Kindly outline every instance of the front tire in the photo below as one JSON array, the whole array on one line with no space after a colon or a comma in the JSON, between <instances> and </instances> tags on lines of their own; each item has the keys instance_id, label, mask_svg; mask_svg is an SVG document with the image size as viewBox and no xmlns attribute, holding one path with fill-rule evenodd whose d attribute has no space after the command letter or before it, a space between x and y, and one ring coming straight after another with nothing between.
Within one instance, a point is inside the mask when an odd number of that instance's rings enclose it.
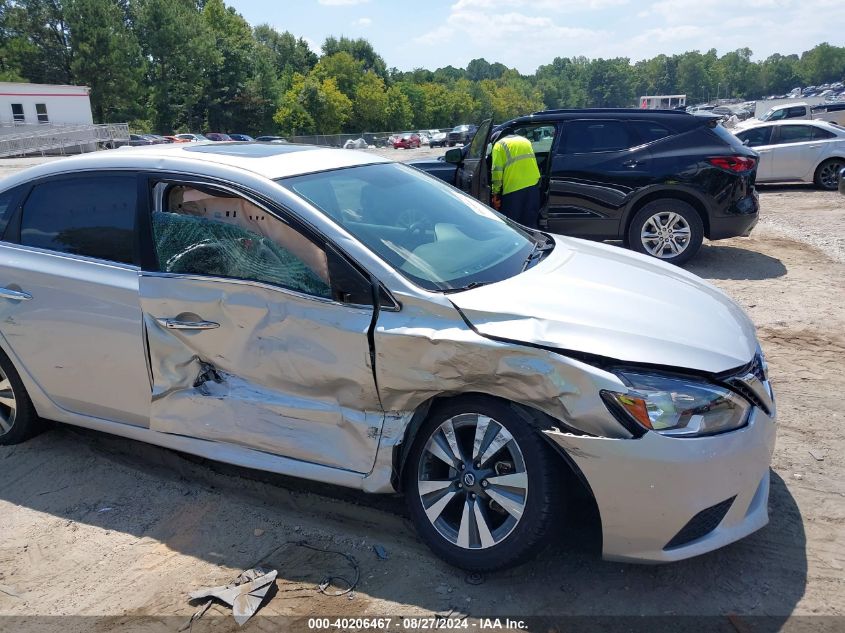
<instances>
[{"instance_id":1,"label":"front tire","mask_svg":"<svg viewBox=\"0 0 845 633\"><path fill-rule=\"evenodd\" d=\"M677 265L683 264L696 254L702 244L704 233L702 220L698 213L690 204L677 199L666 198L653 201L642 207L633 218L627 232L627 243L632 250L654 257L663 261Z\"/></svg>"},{"instance_id":2,"label":"front tire","mask_svg":"<svg viewBox=\"0 0 845 633\"><path fill-rule=\"evenodd\" d=\"M840 171L845 168L845 159L837 158L833 158L827 160L820 164L816 171L814 179L816 186L824 190L833 191L838 190L838 179Z\"/></svg>"},{"instance_id":3,"label":"front tire","mask_svg":"<svg viewBox=\"0 0 845 633\"><path fill-rule=\"evenodd\" d=\"M454 566L472 571L485 572L515 565L533 556L547 543L562 503L559 472L555 456L526 418L528 414L517 410L506 402L483 396L473 396L450 401L434 409L419 430L405 466L405 489L410 515L421 538L438 556Z\"/></svg>"},{"instance_id":4,"label":"front tire","mask_svg":"<svg viewBox=\"0 0 845 633\"><path fill-rule=\"evenodd\" d=\"M11 445L20 443L32 437L43 430L43 423L38 417L17 371L8 356L0 350L0 445Z\"/></svg>"}]
</instances>

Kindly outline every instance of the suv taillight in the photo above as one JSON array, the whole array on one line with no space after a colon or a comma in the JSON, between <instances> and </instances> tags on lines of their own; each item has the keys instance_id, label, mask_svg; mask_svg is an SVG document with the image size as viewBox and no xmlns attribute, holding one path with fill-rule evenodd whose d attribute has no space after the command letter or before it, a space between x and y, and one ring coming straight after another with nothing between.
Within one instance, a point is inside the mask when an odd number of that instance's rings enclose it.
<instances>
[{"instance_id":1,"label":"suv taillight","mask_svg":"<svg viewBox=\"0 0 845 633\"><path fill-rule=\"evenodd\" d=\"M742 156L721 156L719 157L712 157L708 159L711 164L726 171L737 172L743 172L753 170L756 165L756 159Z\"/></svg>"}]
</instances>

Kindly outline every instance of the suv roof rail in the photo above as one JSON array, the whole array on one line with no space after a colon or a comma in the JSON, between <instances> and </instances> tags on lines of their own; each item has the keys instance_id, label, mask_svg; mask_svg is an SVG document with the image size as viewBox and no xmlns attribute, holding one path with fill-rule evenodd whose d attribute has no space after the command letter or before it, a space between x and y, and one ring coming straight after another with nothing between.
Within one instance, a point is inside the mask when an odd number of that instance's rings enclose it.
<instances>
[{"instance_id":1,"label":"suv roof rail","mask_svg":"<svg viewBox=\"0 0 845 633\"><path fill-rule=\"evenodd\" d=\"M669 109L652 109L630 108L582 108L580 109L554 109L535 111L532 115L582 113L623 113L630 114L634 113L649 114L671 115L690 114L683 110Z\"/></svg>"}]
</instances>

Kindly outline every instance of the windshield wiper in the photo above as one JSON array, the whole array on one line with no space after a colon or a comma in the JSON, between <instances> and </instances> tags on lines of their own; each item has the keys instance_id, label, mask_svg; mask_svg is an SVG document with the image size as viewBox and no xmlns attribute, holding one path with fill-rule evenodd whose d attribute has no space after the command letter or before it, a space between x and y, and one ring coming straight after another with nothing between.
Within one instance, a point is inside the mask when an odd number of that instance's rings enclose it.
<instances>
[{"instance_id":1,"label":"windshield wiper","mask_svg":"<svg viewBox=\"0 0 845 633\"><path fill-rule=\"evenodd\" d=\"M443 294L447 294L459 292L476 288L477 288L488 284L492 282L482 281L473 281L464 286L455 288L451 288L443 290L442 291Z\"/></svg>"},{"instance_id":2,"label":"windshield wiper","mask_svg":"<svg viewBox=\"0 0 845 633\"><path fill-rule=\"evenodd\" d=\"M531 263L536 260L539 261L544 255L552 250L555 246L553 240L548 239L544 242L538 243L525 259L522 269L522 271L527 270Z\"/></svg>"}]
</instances>

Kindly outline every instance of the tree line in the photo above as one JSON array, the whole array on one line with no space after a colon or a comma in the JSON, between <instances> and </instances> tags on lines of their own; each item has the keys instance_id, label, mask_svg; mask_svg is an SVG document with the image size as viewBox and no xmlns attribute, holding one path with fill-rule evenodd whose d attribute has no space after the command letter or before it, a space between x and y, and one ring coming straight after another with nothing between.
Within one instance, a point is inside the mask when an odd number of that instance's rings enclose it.
<instances>
[{"instance_id":1,"label":"tree line","mask_svg":"<svg viewBox=\"0 0 845 633\"><path fill-rule=\"evenodd\" d=\"M634 63L628 58L598 59L558 57L526 76L502 63L476 59L463 68L415 69L406 73L389 67L366 39L328 37L317 52L303 39L263 24L254 27L222 0L0 0L0 80L89 85L93 112L96 122L129 121L134 130L159 132L190 131L303 134L439 128L492 116L498 121L545 108L635 106L640 95L686 93L690 103L731 96L747 99L788 92L794 87L842 80L845 75L845 48L823 43L799 55L774 54L763 60L753 62L751 49L743 48L719 56L715 50L658 56Z\"/></svg>"}]
</instances>

